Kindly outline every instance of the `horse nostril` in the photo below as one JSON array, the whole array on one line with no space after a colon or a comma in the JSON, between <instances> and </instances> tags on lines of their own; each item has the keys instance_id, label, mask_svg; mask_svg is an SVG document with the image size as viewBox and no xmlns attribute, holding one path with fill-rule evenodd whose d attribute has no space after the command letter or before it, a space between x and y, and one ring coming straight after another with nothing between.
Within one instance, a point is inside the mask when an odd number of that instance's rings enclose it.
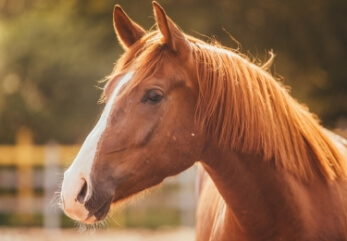
<instances>
[{"instance_id":1,"label":"horse nostril","mask_svg":"<svg viewBox=\"0 0 347 241\"><path fill-rule=\"evenodd\" d=\"M83 179L84 183L81 190L78 195L77 197L77 201L81 204L83 204L85 202L85 198L87 193L87 182L84 180Z\"/></svg>"}]
</instances>

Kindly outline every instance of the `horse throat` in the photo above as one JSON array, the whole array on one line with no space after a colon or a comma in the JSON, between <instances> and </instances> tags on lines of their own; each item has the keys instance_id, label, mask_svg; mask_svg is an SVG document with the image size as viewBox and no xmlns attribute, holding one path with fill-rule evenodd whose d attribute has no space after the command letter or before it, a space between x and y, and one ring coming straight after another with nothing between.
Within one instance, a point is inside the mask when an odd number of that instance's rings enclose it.
<instances>
[{"instance_id":1,"label":"horse throat","mask_svg":"<svg viewBox=\"0 0 347 241\"><path fill-rule=\"evenodd\" d=\"M302 223L298 216L300 205L291 197L296 193L305 196L305 190L298 185L295 177L288 172L276 168L274 162L261 160L259 156L239 154L231 152L220 152L217 156L215 152L207 153L202 163L225 202L226 207L224 215L226 217L224 221L226 226L232 224L232 228L239 227L239 233L247 234L246 240L253 240L252 237L256 237L256 240L269 240L275 235L279 228L286 229L287 226L280 225L279 221L286 217L286 223L290 224L290 228L295 228L296 225L299 230ZM292 230L280 230L289 235ZM211 232L218 232L218 229Z\"/></svg>"}]
</instances>

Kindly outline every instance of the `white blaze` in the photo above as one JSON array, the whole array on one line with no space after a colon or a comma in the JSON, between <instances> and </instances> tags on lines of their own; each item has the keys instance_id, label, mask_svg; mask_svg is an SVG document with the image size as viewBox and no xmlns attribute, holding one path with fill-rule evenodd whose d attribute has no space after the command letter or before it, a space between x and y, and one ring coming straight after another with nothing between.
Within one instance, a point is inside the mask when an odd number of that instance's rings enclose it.
<instances>
[{"instance_id":1,"label":"white blaze","mask_svg":"<svg viewBox=\"0 0 347 241\"><path fill-rule=\"evenodd\" d=\"M87 137L74 161L66 172L65 171L64 180L62 186L62 192L67 210L71 209L68 206L74 202L81 189L81 185L78 184L81 183L81 179L85 179L88 185L87 195L85 198L86 201L90 196L92 191L92 184L90 178L91 169L92 167L99 140L106 127L107 122L114 102L122 86L129 81L132 77L134 72L132 71L123 76L116 88L114 90L103 111L99 120L93 129Z\"/></svg>"}]
</instances>

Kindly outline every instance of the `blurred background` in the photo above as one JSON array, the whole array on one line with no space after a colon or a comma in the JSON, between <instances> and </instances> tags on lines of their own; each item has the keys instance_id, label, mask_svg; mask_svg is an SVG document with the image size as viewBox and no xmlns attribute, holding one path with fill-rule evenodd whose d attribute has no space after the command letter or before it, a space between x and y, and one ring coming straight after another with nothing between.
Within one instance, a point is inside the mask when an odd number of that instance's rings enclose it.
<instances>
[{"instance_id":1,"label":"blurred background","mask_svg":"<svg viewBox=\"0 0 347 241\"><path fill-rule=\"evenodd\" d=\"M123 52L118 44L112 25L112 13L115 3L121 4L129 16L145 28L150 29L154 24L151 1L114 0L0 0L0 227L31 227L53 229L76 227L75 223L64 216L56 206L56 195L63 171L72 161L80 145L97 120L103 106L97 103L101 93L99 81L111 72L114 63ZM260 61L267 61L268 51L273 50L277 57L271 71L277 75L283 76L282 81L291 88L291 94L321 118L323 125L347 137L347 2L338 0L296 0L288 1L266 0L158 0L168 14L186 33L205 40L214 39L229 47L238 48ZM167 179L163 185L118 211L108 222L108 227L126 228L130 227L158 229L164 227L194 227L195 198L194 193L194 167L178 177Z\"/></svg>"}]
</instances>

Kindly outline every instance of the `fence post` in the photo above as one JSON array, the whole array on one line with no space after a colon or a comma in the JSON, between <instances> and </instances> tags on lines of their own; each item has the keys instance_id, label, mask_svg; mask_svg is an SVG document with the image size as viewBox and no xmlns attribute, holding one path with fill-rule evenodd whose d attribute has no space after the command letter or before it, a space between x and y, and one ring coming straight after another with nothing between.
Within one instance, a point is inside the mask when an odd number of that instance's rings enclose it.
<instances>
[{"instance_id":1,"label":"fence post","mask_svg":"<svg viewBox=\"0 0 347 241\"><path fill-rule=\"evenodd\" d=\"M51 142L46 145L45 151L44 172L44 211L43 209L44 217L44 227L47 229L56 229L60 227L60 216L61 212L58 206L59 197L60 193L57 193L57 188L59 184L60 179L59 177L60 169L59 167L61 155L60 154L58 145L55 142Z\"/></svg>"},{"instance_id":2,"label":"fence post","mask_svg":"<svg viewBox=\"0 0 347 241\"><path fill-rule=\"evenodd\" d=\"M32 223L33 219L32 212L31 213L33 202L33 169L32 165L33 159L33 140L32 133L29 129L25 127L21 127L16 134L16 161L17 169L18 191L18 211L23 214L22 216L22 220L24 224L28 224Z\"/></svg>"},{"instance_id":3,"label":"fence post","mask_svg":"<svg viewBox=\"0 0 347 241\"><path fill-rule=\"evenodd\" d=\"M194 164L194 166L190 168L178 175L179 190L179 197L180 219L180 224L184 226L193 226L195 223L195 211L194 207L196 206L195 189L196 166Z\"/></svg>"}]
</instances>

